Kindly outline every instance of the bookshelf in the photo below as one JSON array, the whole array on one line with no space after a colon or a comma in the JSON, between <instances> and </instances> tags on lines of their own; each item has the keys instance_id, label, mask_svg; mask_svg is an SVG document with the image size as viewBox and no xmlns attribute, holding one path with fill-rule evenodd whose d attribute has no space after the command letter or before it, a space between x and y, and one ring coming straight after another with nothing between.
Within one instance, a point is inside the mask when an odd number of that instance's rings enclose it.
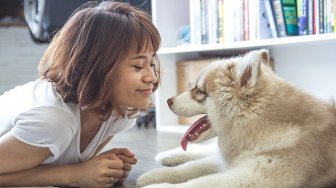
<instances>
[{"instance_id":1,"label":"bookshelf","mask_svg":"<svg viewBox=\"0 0 336 188\"><path fill-rule=\"evenodd\" d=\"M161 131L184 132L189 126L178 125L178 117L170 111L165 100L177 94L176 62L183 60L199 58L205 55L226 55L243 52L254 49L264 48L268 49L275 60L275 71L279 76L303 89L324 100L333 97L336 99L336 37L336 33L314 35L296 36L247 41L231 42L220 44L206 44L178 46L175 45L177 30L183 26L190 24L190 15L189 0L171 0L167 1L157 0L152 0L152 13L153 21L161 34L162 40L161 47L158 52L161 64L162 72L161 85L155 95L156 117L157 130Z\"/></svg>"}]
</instances>

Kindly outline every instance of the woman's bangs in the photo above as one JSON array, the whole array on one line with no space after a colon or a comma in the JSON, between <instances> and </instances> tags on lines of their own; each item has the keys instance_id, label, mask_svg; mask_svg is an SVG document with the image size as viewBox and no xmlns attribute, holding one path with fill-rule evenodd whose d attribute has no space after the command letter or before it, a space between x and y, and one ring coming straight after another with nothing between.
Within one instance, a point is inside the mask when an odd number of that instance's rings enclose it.
<instances>
[{"instance_id":1,"label":"woman's bangs","mask_svg":"<svg viewBox=\"0 0 336 188\"><path fill-rule=\"evenodd\" d=\"M147 51L149 47L153 48L154 53L155 52L158 51L160 43L159 35L156 35L156 32L153 32L153 30L150 30L144 26L139 27L141 28L133 32L134 33L132 36L132 42L136 48L135 48L137 53L141 53Z\"/></svg>"}]
</instances>

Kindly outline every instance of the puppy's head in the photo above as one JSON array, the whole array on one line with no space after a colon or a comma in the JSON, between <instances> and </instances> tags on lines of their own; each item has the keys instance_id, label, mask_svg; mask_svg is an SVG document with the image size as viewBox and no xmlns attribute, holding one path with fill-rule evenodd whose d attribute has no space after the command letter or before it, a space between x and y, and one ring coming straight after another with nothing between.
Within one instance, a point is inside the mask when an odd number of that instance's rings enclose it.
<instances>
[{"instance_id":1,"label":"puppy's head","mask_svg":"<svg viewBox=\"0 0 336 188\"><path fill-rule=\"evenodd\" d=\"M186 150L188 141L198 142L207 140L216 136L220 130L221 126L230 123L234 117L241 115L247 111L245 110L251 110L250 105L253 99L252 95L255 93L255 86L257 83L261 70L261 66L269 65L269 54L267 50L260 50L250 52L243 56L229 59L215 61L201 70L193 88L177 96L170 98L167 102L171 111L177 115L188 117L202 114L206 115L194 123L188 130L181 142L183 149Z\"/></svg>"}]
</instances>

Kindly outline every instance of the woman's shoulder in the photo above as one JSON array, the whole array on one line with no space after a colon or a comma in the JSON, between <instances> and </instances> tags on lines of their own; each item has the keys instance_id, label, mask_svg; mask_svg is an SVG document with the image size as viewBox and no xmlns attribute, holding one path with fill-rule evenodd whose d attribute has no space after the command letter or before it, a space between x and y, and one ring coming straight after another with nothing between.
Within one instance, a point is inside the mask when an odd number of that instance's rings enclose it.
<instances>
[{"instance_id":1,"label":"woman's shoulder","mask_svg":"<svg viewBox=\"0 0 336 188\"><path fill-rule=\"evenodd\" d=\"M51 83L44 79L36 79L36 80L26 83L22 85L19 85L3 93L0 97L0 102L14 102L18 105L23 104L33 103L37 101L45 100L47 98L52 99L52 97L57 97L54 92L53 89L52 83Z\"/></svg>"},{"instance_id":2,"label":"woman's shoulder","mask_svg":"<svg viewBox=\"0 0 336 188\"><path fill-rule=\"evenodd\" d=\"M78 104L68 103L64 103L62 99L55 89L53 84L43 79L38 79L28 83L14 88L8 91L1 96L0 97L0 122L9 126L13 126L13 122L20 120L24 123L24 120L30 121L33 119L44 124L51 124L53 127L52 122L56 122L57 126L64 126L68 125L73 126L75 121L78 119L79 109ZM62 122L70 122L70 124L64 123ZM70 127L73 129L76 127Z\"/></svg>"},{"instance_id":3,"label":"woman's shoulder","mask_svg":"<svg viewBox=\"0 0 336 188\"><path fill-rule=\"evenodd\" d=\"M15 110L17 114L18 113L31 109L45 108L46 109L60 109L74 115L78 113L78 105L73 103L64 103L61 96L59 94L52 83L44 79L37 79L37 80L18 86L6 92L0 96L0 105L1 103L0 112L1 108L7 110L12 107L16 107L11 110Z\"/></svg>"}]
</instances>

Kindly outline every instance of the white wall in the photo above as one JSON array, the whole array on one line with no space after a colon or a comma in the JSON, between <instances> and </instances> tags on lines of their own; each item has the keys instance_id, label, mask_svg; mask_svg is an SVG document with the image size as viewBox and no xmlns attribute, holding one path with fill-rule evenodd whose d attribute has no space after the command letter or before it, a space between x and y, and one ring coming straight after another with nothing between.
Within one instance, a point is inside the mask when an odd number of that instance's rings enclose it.
<instances>
[{"instance_id":1,"label":"white wall","mask_svg":"<svg viewBox=\"0 0 336 188\"><path fill-rule=\"evenodd\" d=\"M308 44L301 46L293 45L273 47L273 50L271 50L275 60L275 71L279 76L288 81L296 85L300 88L318 97L325 99L330 99L330 97L334 97L336 100L336 41L325 41L320 43Z\"/></svg>"}]
</instances>

